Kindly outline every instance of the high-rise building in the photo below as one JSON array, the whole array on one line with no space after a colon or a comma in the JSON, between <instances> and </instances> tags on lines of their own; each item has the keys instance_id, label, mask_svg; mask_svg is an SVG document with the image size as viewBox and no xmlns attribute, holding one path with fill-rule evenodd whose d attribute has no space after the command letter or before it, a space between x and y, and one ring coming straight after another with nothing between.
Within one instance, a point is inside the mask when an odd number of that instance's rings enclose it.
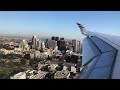
<instances>
[{"instance_id":1,"label":"high-rise building","mask_svg":"<svg viewBox=\"0 0 120 90\"><path fill-rule=\"evenodd\" d=\"M37 42L38 38L34 35L32 38L32 44L33 48L35 48L36 50L37 46Z\"/></svg>"},{"instance_id":2,"label":"high-rise building","mask_svg":"<svg viewBox=\"0 0 120 90\"><path fill-rule=\"evenodd\" d=\"M55 40L57 38L53 36L52 36L51 40Z\"/></svg>"},{"instance_id":3,"label":"high-rise building","mask_svg":"<svg viewBox=\"0 0 120 90\"><path fill-rule=\"evenodd\" d=\"M81 48L81 42L79 40L77 43L77 51L80 52Z\"/></svg>"},{"instance_id":4,"label":"high-rise building","mask_svg":"<svg viewBox=\"0 0 120 90\"><path fill-rule=\"evenodd\" d=\"M55 40L58 41L59 41L59 37L56 37Z\"/></svg>"},{"instance_id":5,"label":"high-rise building","mask_svg":"<svg viewBox=\"0 0 120 90\"><path fill-rule=\"evenodd\" d=\"M24 51L29 50L29 47L27 41L24 39L20 42L19 47L20 48Z\"/></svg>"},{"instance_id":6,"label":"high-rise building","mask_svg":"<svg viewBox=\"0 0 120 90\"><path fill-rule=\"evenodd\" d=\"M73 39L75 40L72 40L72 45L74 53L75 52L77 52L77 48L78 44L77 45L77 40Z\"/></svg>"},{"instance_id":7,"label":"high-rise building","mask_svg":"<svg viewBox=\"0 0 120 90\"><path fill-rule=\"evenodd\" d=\"M66 41L65 40L61 40L61 47L66 47Z\"/></svg>"},{"instance_id":8,"label":"high-rise building","mask_svg":"<svg viewBox=\"0 0 120 90\"><path fill-rule=\"evenodd\" d=\"M65 50L67 45L65 40L64 39L63 37L62 39L57 41L58 50L62 50L60 51Z\"/></svg>"},{"instance_id":9,"label":"high-rise building","mask_svg":"<svg viewBox=\"0 0 120 90\"><path fill-rule=\"evenodd\" d=\"M74 39L73 41L72 39L72 43L73 51L76 52L80 52L81 46L81 42Z\"/></svg>"},{"instance_id":10,"label":"high-rise building","mask_svg":"<svg viewBox=\"0 0 120 90\"><path fill-rule=\"evenodd\" d=\"M69 41L67 44L67 49L72 50L73 52L73 48L71 43Z\"/></svg>"},{"instance_id":11,"label":"high-rise building","mask_svg":"<svg viewBox=\"0 0 120 90\"><path fill-rule=\"evenodd\" d=\"M42 42L34 35L32 38L32 48L35 49L41 49L42 45Z\"/></svg>"},{"instance_id":12,"label":"high-rise building","mask_svg":"<svg viewBox=\"0 0 120 90\"><path fill-rule=\"evenodd\" d=\"M65 51L66 49L66 41L64 40L60 40L60 51Z\"/></svg>"},{"instance_id":13,"label":"high-rise building","mask_svg":"<svg viewBox=\"0 0 120 90\"><path fill-rule=\"evenodd\" d=\"M63 36L61 39L60 37L60 40L64 40Z\"/></svg>"},{"instance_id":14,"label":"high-rise building","mask_svg":"<svg viewBox=\"0 0 120 90\"><path fill-rule=\"evenodd\" d=\"M57 46L57 41L53 40L49 40L48 43L48 47L52 49L53 51Z\"/></svg>"},{"instance_id":15,"label":"high-rise building","mask_svg":"<svg viewBox=\"0 0 120 90\"><path fill-rule=\"evenodd\" d=\"M48 39L46 39L45 44L45 48L48 48Z\"/></svg>"},{"instance_id":16,"label":"high-rise building","mask_svg":"<svg viewBox=\"0 0 120 90\"><path fill-rule=\"evenodd\" d=\"M37 40L37 49L41 49L41 43L43 43L39 40Z\"/></svg>"},{"instance_id":17,"label":"high-rise building","mask_svg":"<svg viewBox=\"0 0 120 90\"><path fill-rule=\"evenodd\" d=\"M60 50L60 46L61 48L60 44L60 40L57 41L58 50Z\"/></svg>"},{"instance_id":18,"label":"high-rise building","mask_svg":"<svg viewBox=\"0 0 120 90\"><path fill-rule=\"evenodd\" d=\"M41 45L41 49L45 49L45 42L42 42Z\"/></svg>"}]
</instances>

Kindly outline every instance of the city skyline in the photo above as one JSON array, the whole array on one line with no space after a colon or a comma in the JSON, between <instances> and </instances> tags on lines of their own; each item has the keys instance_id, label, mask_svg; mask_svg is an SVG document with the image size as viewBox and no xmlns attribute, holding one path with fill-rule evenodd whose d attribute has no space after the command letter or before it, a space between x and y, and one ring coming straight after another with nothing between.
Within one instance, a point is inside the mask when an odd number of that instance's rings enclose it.
<instances>
[{"instance_id":1,"label":"city skyline","mask_svg":"<svg viewBox=\"0 0 120 90\"><path fill-rule=\"evenodd\" d=\"M119 35L120 33L118 30L120 29L120 12L118 11L1 11L0 14L0 31L1 35L5 35L22 36L27 36L31 37L31 36L35 35L38 37L45 37L49 38L52 36L64 37L70 39L76 39L80 40L84 37L81 34L79 29L76 24L78 22L82 24L89 30L98 32L103 33L111 34L115 35ZM104 23L103 21L104 19Z\"/></svg>"},{"instance_id":2,"label":"city skyline","mask_svg":"<svg viewBox=\"0 0 120 90\"><path fill-rule=\"evenodd\" d=\"M120 32L118 31L120 28L120 12L106 11L4 11L6 12L1 11L0 14L0 72L0 79L120 79L120 72L119 74L120 68L120 35L119 37Z\"/></svg>"}]
</instances>

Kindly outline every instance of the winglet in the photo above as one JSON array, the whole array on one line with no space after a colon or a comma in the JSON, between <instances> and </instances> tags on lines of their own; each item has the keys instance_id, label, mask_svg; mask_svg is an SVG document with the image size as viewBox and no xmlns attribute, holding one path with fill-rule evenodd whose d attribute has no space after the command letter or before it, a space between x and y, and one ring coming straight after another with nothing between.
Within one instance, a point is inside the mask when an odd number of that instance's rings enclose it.
<instances>
[{"instance_id":1,"label":"winglet","mask_svg":"<svg viewBox=\"0 0 120 90\"><path fill-rule=\"evenodd\" d=\"M81 29L84 28L82 24L76 23Z\"/></svg>"},{"instance_id":2,"label":"winglet","mask_svg":"<svg viewBox=\"0 0 120 90\"><path fill-rule=\"evenodd\" d=\"M79 27L81 31L82 34L86 36L89 36L87 34L87 30L85 30L85 28L82 24L76 23Z\"/></svg>"}]
</instances>

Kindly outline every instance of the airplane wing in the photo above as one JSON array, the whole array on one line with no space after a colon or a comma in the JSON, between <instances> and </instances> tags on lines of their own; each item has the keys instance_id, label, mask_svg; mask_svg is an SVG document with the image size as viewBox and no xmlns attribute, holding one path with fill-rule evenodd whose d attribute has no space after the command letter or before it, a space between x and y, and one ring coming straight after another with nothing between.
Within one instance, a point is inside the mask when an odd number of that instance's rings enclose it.
<instances>
[{"instance_id":1,"label":"airplane wing","mask_svg":"<svg viewBox=\"0 0 120 90\"><path fill-rule=\"evenodd\" d=\"M82 63L83 68L81 72L80 71L80 75L79 79L120 79L120 36L109 35L101 33L93 32L92 32L88 30L86 30L84 26L78 23L77 24L79 27L82 33L82 34L86 36L83 40L83 47L82 51L83 56Z\"/></svg>"}]
</instances>

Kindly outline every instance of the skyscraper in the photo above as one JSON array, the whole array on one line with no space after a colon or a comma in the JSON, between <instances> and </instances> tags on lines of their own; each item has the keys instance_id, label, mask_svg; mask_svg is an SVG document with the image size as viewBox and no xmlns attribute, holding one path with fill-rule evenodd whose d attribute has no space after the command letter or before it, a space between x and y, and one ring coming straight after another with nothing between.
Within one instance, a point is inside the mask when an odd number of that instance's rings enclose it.
<instances>
[{"instance_id":1,"label":"skyscraper","mask_svg":"<svg viewBox=\"0 0 120 90\"><path fill-rule=\"evenodd\" d=\"M60 39L60 49L61 51L65 51L66 49L66 41L62 39L61 41Z\"/></svg>"},{"instance_id":2,"label":"skyscraper","mask_svg":"<svg viewBox=\"0 0 120 90\"><path fill-rule=\"evenodd\" d=\"M60 40L64 40L63 36L61 39L60 37Z\"/></svg>"},{"instance_id":3,"label":"skyscraper","mask_svg":"<svg viewBox=\"0 0 120 90\"><path fill-rule=\"evenodd\" d=\"M76 52L80 52L81 46L81 42L74 39L73 41L72 39L72 43L73 51Z\"/></svg>"},{"instance_id":4,"label":"skyscraper","mask_svg":"<svg viewBox=\"0 0 120 90\"><path fill-rule=\"evenodd\" d=\"M41 43L42 43L38 38L37 43L37 49L41 49Z\"/></svg>"},{"instance_id":5,"label":"skyscraper","mask_svg":"<svg viewBox=\"0 0 120 90\"><path fill-rule=\"evenodd\" d=\"M41 42L41 49L45 49L45 42Z\"/></svg>"},{"instance_id":6,"label":"skyscraper","mask_svg":"<svg viewBox=\"0 0 120 90\"><path fill-rule=\"evenodd\" d=\"M60 47L61 46L62 47L66 47L66 43L65 40L61 40L60 44L61 43Z\"/></svg>"},{"instance_id":7,"label":"skyscraper","mask_svg":"<svg viewBox=\"0 0 120 90\"><path fill-rule=\"evenodd\" d=\"M51 40L55 40L57 38L53 36L52 36Z\"/></svg>"},{"instance_id":8,"label":"skyscraper","mask_svg":"<svg viewBox=\"0 0 120 90\"><path fill-rule=\"evenodd\" d=\"M37 45L37 37L34 35L32 38L32 48L36 49Z\"/></svg>"},{"instance_id":9,"label":"skyscraper","mask_svg":"<svg viewBox=\"0 0 120 90\"><path fill-rule=\"evenodd\" d=\"M72 45L74 53L75 52L77 52L77 47L78 45L77 40L73 39L75 40L72 40Z\"/></svg>"},{"instance_id":10,"label":"skyscraper","mask_svg":"<svg viewBox=\"0 0 120 90\"><path fill-rule=\"evenodd\" d=\"M46 39L45 44L45 48L48 48L48 39Z\"/></svg>"},{"instance_id":11,"label":"skyscraper","mask_svg":"<svg viewBox=\"0 0 120 90\"><path fill-rule=\"evenodd\" d=\"M60 50L60 46L61 48L60 44L61 46L60 41L60 40L57 41L58 50Z\"/></svg>"},{"instance_id":12,"label":"skyscraper","mask_svg":"<svg viewBox=\"0 0 120 90\"><path fill-rule=\"evenodd\" d=\"M49 40L48 43L48 47L52 49L53 51L57 46L57 41L53 40Z\"/></svg>"},{"instance_id":13,"label":"skyscraper","mask_svg":"<svg viewBox=\"0 0 120 90\"><path fill-rule=\"evenodd\" d=\"M67 49L72 50L73 52L73 48L71 42L68 42L67 45Z\"/></svg>"},{"instance_id":14,"label":"skyscraper","mask_svg":"<svg viewBox=\"0 0 120 90\"><path fill-rule=\"evenodd\" d=\"M55 40L58 41L59 41L59 37L56 37Z\"/></svg>"},{"instance_id":15,"label":"skyscraper","mask_svg":"<svg viewBox=\"0 0 120 90\"><path fill-rule=\"evenodd\" d=\"M24 51L29 50L29 47L27 41L24 39L20 42L19 47L20 48Z\"/></svg>"},{"instance_id":16,"label":"skyscraper","mask_svg":"<svg viewBox=\"0 0 120 90\"><path fill-rule=\"evenodd\" d=\"M42 42L34 35L32 38L32 48L35 49L40 49L41 48L41 44Z\"/></svg>"},{"instance_id":17,"label":"skyscraper","mask_svg":"<svg viewBox=\"0 0 120 90\"><path fill-rule=\"evenodd\" d=\"M80 52L81 48L81 42L79 40L77 43L77 51Z\"/></svg>"}]
</instances>

